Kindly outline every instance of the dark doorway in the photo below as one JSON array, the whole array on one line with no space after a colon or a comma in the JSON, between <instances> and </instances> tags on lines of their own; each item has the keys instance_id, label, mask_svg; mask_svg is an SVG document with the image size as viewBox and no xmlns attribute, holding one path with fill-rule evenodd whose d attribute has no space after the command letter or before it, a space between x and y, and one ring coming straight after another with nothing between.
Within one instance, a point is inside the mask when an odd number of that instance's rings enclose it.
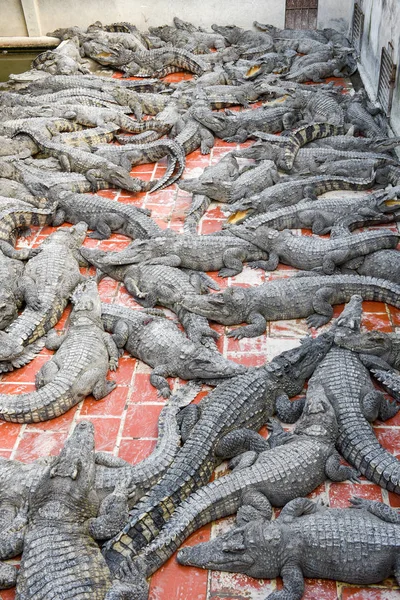
<instances>
[{"instance_id":1,"label":"dark doorway","mask_svg":"<svg viewBox=\"0 0 400 600\"><path fill-rule=\"evenodd\" d=\"M301 29L316 29L317 24L318 0L286 0L286 7L285 26L286 28Z\"/></svg>"}]
</instances>

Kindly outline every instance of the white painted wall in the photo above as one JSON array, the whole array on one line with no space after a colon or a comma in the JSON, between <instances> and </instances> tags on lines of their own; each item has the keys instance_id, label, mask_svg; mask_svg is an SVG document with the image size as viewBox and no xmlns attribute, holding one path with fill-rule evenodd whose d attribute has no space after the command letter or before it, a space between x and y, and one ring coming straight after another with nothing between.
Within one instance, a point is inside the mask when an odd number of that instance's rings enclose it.
<instances>
[{"instance_id":1,"label":"white painted wall","mask_svg":"<svg viewBox=\"0 0 400 600\"><path fill-rule=\"evenodd\" d=\"M352 17L354 1L352 0L319 0L317 24L318 29L329 28L334 28L346 35L349 33L350 25Z\"/></svg>"},{"instance_id":2,"label":"white painted wall","mask_svg":"<svg viewBox=\"0 0 400 600\"><path fill-rule=\"evenodd\" d=\"M400 65L400 0L362 0L361 6L365 16L360 60L361 64L360 73L364 84L371 98L375 100L377 95L382 47L387 47L388 41L394 45L394 52L393 56L394 62ZM390 122L395 133L400 136L400 76L398 68Z\"/></svg>"}]
</instances>

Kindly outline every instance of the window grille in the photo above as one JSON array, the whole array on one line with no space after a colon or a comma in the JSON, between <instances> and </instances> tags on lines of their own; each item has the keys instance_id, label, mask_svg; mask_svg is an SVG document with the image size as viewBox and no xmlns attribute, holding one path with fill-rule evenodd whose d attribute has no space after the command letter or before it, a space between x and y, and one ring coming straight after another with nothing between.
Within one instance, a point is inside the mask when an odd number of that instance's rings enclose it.
<instances>
[{"instance_id":1,"label":"window grille","mask_svg":"<svg viewBox=\"0 0 400 600\"><path fill-rule=\"evenodd\" d=\"M382 47L380 70L378 88L377 97L386 115L389 116L391 110L397 66L393 61L393 46L390 42L388 45L388 49Z\"/></svg>"},{"instance_id":2,"label":"window grille","mask_svg":"<svg viewBox=\"0 0 400 600\"><path fill-rule=\"evenodd\" d=\"M362 12L360 4L356 1L354 8L352 28L352 42L354 47L360 52L361 48L363 34L364 22L364 13Z\"/></svg>"},{"instance_id":3,"label":"window grille","mask_svg":"<svg viewBox=\"0 0 400 600\"><path fill-rule=\"evenodd\" d=\"M285 28L304 29L316 29L317 24L318 0L286 0Z\"/></svg>"}]
</instances>

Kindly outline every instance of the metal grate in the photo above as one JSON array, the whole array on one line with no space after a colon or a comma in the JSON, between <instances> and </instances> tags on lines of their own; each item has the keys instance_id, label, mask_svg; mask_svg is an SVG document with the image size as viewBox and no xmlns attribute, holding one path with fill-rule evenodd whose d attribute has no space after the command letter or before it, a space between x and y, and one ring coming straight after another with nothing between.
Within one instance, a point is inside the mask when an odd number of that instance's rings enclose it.
<instances>
[{"instance_id":1,"label":"metal grate","mask_svg":"<svg viewBox=\"0 0 400 600\"><path fill-rule=\"evenodd\" d=\"M393 56L393 45L389 43L388 45L388 49L382 47L380 70L378 88L377 97L386 115L389 116L390 114L392 103L394 87L396 77L397 65L394 64L392 56Z\"/></svg>"},{"instance_id":2,"label":"metal grate","mask_svg":"<svg viewBox=\"0 0 400 600\"><path fill-rule=\"evenodd\" d=\"M316 29L317 24L318 0L286 0L285 28L304 29Z\"/></svg>"},{"instance_id":3,"label":"metal grate","mask_svg":"<svg viewBox=\"0 0 400 600\"><path fill-rule=\"evenodd\" d=\"M352 28L352 42L354 47L360 52L361 48L363 34L364 22L364 13L362 12L360 4L356 2L354 8Z\"/></svg>"}]
</instances>

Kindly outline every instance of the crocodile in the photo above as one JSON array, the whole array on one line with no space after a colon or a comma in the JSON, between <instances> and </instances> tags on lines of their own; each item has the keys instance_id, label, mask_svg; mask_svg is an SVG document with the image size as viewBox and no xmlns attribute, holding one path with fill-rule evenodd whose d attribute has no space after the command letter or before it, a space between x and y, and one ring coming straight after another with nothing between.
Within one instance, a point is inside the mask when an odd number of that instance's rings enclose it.
<instances>
[{"instance_id":1,"label":"crocodile","mask_svg":"<svg viewBox=\"0 0 400 600\"><path fill-rule=\"evenodd\" d=\"M12 137L18 134L21 126L28 126L34 129L39 129L47 138L66 132L75 132L81 130L81 126L68 119L43 116L45 117L24 117L13 119L3 121L0 125L0 132L6 136ZM29 141L33 144L34 142L25 136L22 138ZM15 139L21 139L22 135Z\"/></svg>"},{"instance_id":2,"label":"crocodile","mask_svg":"<svg viewBox=\"0 0 400 600\"><path fill-rule=\"evenodd\" d=\"M157 388L159 394L166 398L172 393L166 377L180 377L185 380L193 379L214 384L247 370L245 367L228 360L218 353L188 339L175 323L165 318L164 312L153 309L135 310L119 305L103 304L102 311L102 319L106 330L112 333L113 339L120 350L125 348L130 355L141 360L153 368L150 378L151 384Z\"/></svg>"},{"instance_id":3,"label":"crocodile","mask_svg":"<svg viewBox=\"0 0 400 600\"><path fill-rule=\"evenodd\" d=\"M192 110L196 110L196 104L190 109L176 122L170 133L170 137L173 137L175 141L181 145L186 155L189 154L199 148L202 154L209 154L214 144L214 137L212 133L208 128L204 126L196 119L192 117Z\"/></svg>"},{"instance_id":4,"label":"crocodile","mask_svg":"<svg viewBox=\"0 0 400 600\"><path fill-rule=\"evenodd\" d=\"M283 588L268 595L268 600L301 600L304 593L304 577L336 580L361 585L378 583L393 575L400 584L399 563L400 529L398 512L383 503L359 498L352 498L353 509L328 509L307 498L297 498L286 505L276 520L271 522L258 518L232 530L208 542L182 549L177 555L180 564L216 570L243 573L253 577L270 579L281 576L283 580ZM360 546L365 549L361 557L359 550Z\"/></svg>"},{"instance_id":5,"label":"crocodile","mask_svg":"<svg viewBox=\"0 0 400 600\"><path fill-rule=\"evenodd\" d=\"M253 24L256 28L266 32L273 37L274 41L285 40L292 40L297 42L300 44L305 44L310 45L310 41L326 44L327 38L322 31L310 29L281 29L269 24L263 24L254 20ZM298 47L300 48L294 48L300 53L308 53L304 47Z\"/></svg>"},{"instance_id":6,"label":"crocodile","mask_svg":"<svg viewBox=\"0 0 400 600\"><path fill-rule=\"evenodd\" d=\"M202 292L207 286L212 284L212 280L204 283L199 273L187 273L180 269L163 265L148 265L144 264L121 266L106 265L107 253L98 249L81 248L81 253L86 260L102 272L115 279L123 282L128 292L145 308L152 308L158 304L175 312L184 328L189 339L195 342L200 342L207 346L212 345L212 339L218 339L218 334L209 327L207 320L184 309L180 303L185 297ZM219 287L214 284L214 288Z\"/></svg>"},{"instance_id":7,"label":"crocodile","mask_svg":"<svg viewBox=\"0 0 400 600\"><path fill-rule=\"evenodd\" d=\"M55 142L49 140L36 131L26 128L19 131L28 135L35 141L42 152L50 156L54 156L59 160L64 171L68 172L72 171L83 174L92 185L96 185L98 179L105 180L118 187L132 191L141 191L149 189L149 182L145 182L138 178L132 178L128 172L103 158L76 148Z\"/></svg>"},{"instance_id":8,"label":"crocodile","mask_svg":"<svg viewBox=\"0 0 400 600\"><path fill-rule=\"evenodd\" d=\"M311 142L310 147L318 147L323 148L327 147L342 151L363 152L377 152L381 153L386 152L390 152L400 145L400 137L386 138L388 137L375 137L371 138L359 137L355 137L348 135L335 135L322 139Z\"/></svg>"},{"instance_id":9,"label":"crocodile","mask_svg":"<svg viewBox=\"0 0 400 600\"><path fill-rule=\"evenodd\" d=\"M247 288L231 287L219 293L185 299L183 306L189 310L224 325L233 325L245 322L250 324L230 331L227 335L239 339L259 336L265 332L267 321L307 318L307 322L310 327L319 327L327 323L332 317L334 305L349 301L352 295L359 294L364 300L381 301L399 308L400 302L400 287L394 283L381 279L356 275L337 275L325 276L308 273L307 276L273 280L259 286Z\"/></svg>"},{"instance_id":10,"label":"crocodile","mask_svg":"<svg viewBox=\"0 0 400 600\"><path fill-rule=\"evenodd\" d=\"M219 270L219 276L224 277L234 276L243 270L243 261L262 260L267 258L267 254L252 244L236 237L223 236L194 236L187 234L181 234L171 237L165 236L148 240L136 240L121 252L108 252L104 262L110 265L118 265L137 264L145 262L149 264L158 264L185 268L205 272Z\"/></svg>"},{"instance_id":11,"label":"crocodile","mask_svg":"<svg viewBox=\"0 0 400 600\"><path fill-rule=\"evenodd\" d=\"M267 33L259 31L247 30L233 25L221 26L214 24L211 26L212 30L224 37L230 45L234 45L242 57L254 57L254 55L261 55L272 50L274 45L272 37Z\"/></svg>"},{"instance_id":12,"label":"crocodile","mask_svg":"<svg viewBox=\"0 0 400 600\"><path fill-rule=\"evenodd\" d=\"M254 261L248 263L251 268L261 268L267 271L275 270L280 262L302 270L314 270L329 275L334 273L336 265L340 265L353 259L361 259L372 252L385 249L396 248L399 240L400 234L387 229L369 230L363 232L337 236L326 239L315 236L307 236L297 235L288 229L281 231L261 226L247 236L252 243L268 253L268 261Z\"/></svg>"},{"instance_id":13,"label":"crocodile","mask_svg":"<svg viewBox=\"0 0 400 600\"><path fill-rule=\"evenodd\" d=\"M354 125L357 132L361 133L366 137L376 137L380 138L387 135L387 131L380 126L365 106L365 97L359 93L357 93L349 99L345 106L346 120Z\"/></svg>"},{"instance_id":14,"label":"crocodile","mask_svg":"<svg viewBox=\"0 0 400 600\"><path fill-rule=\"evenodd\" d=\"M22 524L24 532L15 544L15 536L9 536L15 556L23 549L21 567L18 573L16 594L18 598L34 599L39 592L44 600L57 597L61 600L77 598L95 598L101 600L135 600L131 590L133 579L129 580L125 571L125 581L113 579L95 540L107 539L117 530L127 513L127 498L129 491L122 486L100 502L93 488L95 476L94 426L88 421L80 421L53 464L48 466L29 499L29 509Z\"/></svg>"},{"instance_id":15,"label":"crocodile","mask_svg":"<svg viewBox=\"0 0 400 600\"><path fill-rule=\"evenodd\" d=\"M184 150L180 144L175 140L161 139L146 144L139 144L118 146L106 144L107 145L98 146L93 149L95 155L104 158L108 161L117 165L129 172L133 166L138 164L138 154L141 158L141 162L146 163L156 162L165 156L168 156L168 164L167 169L163 177L153 184L151 191L165 187L173 183L182 175L186 164ZM178 164L178 168L174 174L176 164Z\"/></svg>"},{"instance_id":16,"label":"crocodile","mask_svg":"<svg viewBox=\"0 0 400 600\"><path fill-rule=\"evenodd\" d=\"M49 94L34 96L27 96L15 93L3 92L0 96L0 104L3 106L38 106L56 104L62 105L67 104L80 104L90 106L96 106L104 108L112 108L118 103L114 96L105 92L101 92L90 88L74 88L63 90ZM127 109L132 108L128 105Z\"/></svg>"},{"instance_id":17,"label":"crocodile","mask_svg":"<svg viewBox=\"0 0 400 600\"><path fill-rule=\"evenodd\" d=\"M108 143L114 141L115 133L119 128L112 124L107 125L109 126L97 127L90 129L86 129L70 133L63 133L58 136L55 136L54 141L69 145L70 146L79 147L89 152L92 152L92 147L104 143Z\"/></svg>"},{"instance_id":18,"label":"crocodile","mask_svg":"<svg viewBox=\"0 0 400 600\"><path fill-rule=\"evenodd\" d=\"M107 381L106 376L109 369L116 370L118 363L118 350L112 337L104 331L101 318L101 302L98 294L97 285L94 280L89 280L76 287L72 296L73 307L67 332L59 336L54 330L49 332L45 344L48 349L57 350L56 354L42 366L36 375L37 392L13 395L7 394L0 395L0 419L18 423L26 423L46 421L62 415L88 395L92 394L97 401L109 394L116 386L115 381Z\"/></svg>"},{"instance_id":19,"label":"crocodile","mask_svg":"<svg viewBox=\"0 0 400 600\"><path fill-rule=\"evenodd\" d=\"M328 77L343 77L341 72L346 63L346 58L343 56L338 56L330 60L318 63L314 63L308 66L303 67L286 75L285 76L288 81L294 81L301 83L309 81L317 82L323 82Z\"/></svg>"},{"instance_id":20,"label":"crocodile","mask_svg":"<svg viewBox=\"0 0 400 600\"><path fill-rule=\"evenodd\" d=\"M165 525L155 540L143 549L136 560L142 577L149 577L163 564L191 533L210 522L238 512L238 521L242 523L253 516L255 511L264 517L272 514L271 504L280 507L297 497L310 493L328 478L333 481L356 480L358 471L340 464L340 457L335 448L337 429L336 417L332 408L327 401L308 393L304 410L292 433L285 432L276 420L266 425L273 429L268 441L271 448L260 453L248 452L243 454L232 461L236 466L231 473L214 481L194 492L179 506Z\"/></svg>"},{"instance_id":21,"label":"crocodile","mask_svg":"<svg viewBox=\"0 0 400 600\"><path fill-rule=\"evenodd\" d=\"M192 114L194 118L217 135L220 138L228 142L236 142L241 143L247 140L250 135L255 131L263 131L271 133L275 133L291 128L297 118L295 109L290 106L283 105L274 107L262 107L237 113L228 111L221 113L216 113L206 108L200 108L193 110Z\"/></svg>"},{"instance_id":22,"label":"crocodile","mask_svg":"<svg viewBox=\"0 0 400 600\"><path fill-rule=\"evenodd\" d=\"M27 92L34 95L55 92L76 87L85 87L93 89L101 90L118 89L122 88L131 89L137 92L155 92L160 91L165 88L164 84L157 79L140 81L141 80L129 80L106 77L90 74L92 75L72 75L68 76L56 75L32 82L27 88Z\"/></svg>"},{"instance_id":23,"label":"crocodile","mask_svg":"<svg viewBox=\"0 0 400 600\"><path fill-rule=\"evenodd\" d=\"M0 189L4 195L16 195L23 200L32 203L32 194L45 196L47 190L54 186L64 190L81 193L110 188L112 185L104 180L99 178L91 182L82 174L71 172L61 172L43 169L34 165L28 165L26 161L15 160L11 162L0 161Z\"/></svg>"},{"instance_id":24,"label":"crocodile","mask_svg":"<svg viewBox=\"0 0 400 600\"><path fill-rule=\"evenodd\" d=\"M39 72L43 71L48 73L52 76L57 75L65 75L86 74L90 72L85 61L83 61L80 52L78 39L74 37L67 41L63 41L57 48L44 51L37 56L32 63L31 68Z\"/></svg>"},{"instance_id":25,"label":"crocodile","mask_svg":"<svg viewBox=\"0 0 400 600\"><path fill-rule=\"evenodd\" d=\"M400 254L398 250L381 250L362 257L362 260L341 264L341 272L346 273L357 273L364 276L379 277L400 284Z\"/></svg>"},{"instance_id":26,"label":"crocodile","mask_svg":"<svg viewBox=\"0 0 400 600\"><path fill-rule=\"evenodd\" d=\"M321 91L314 93L310 93L305 98L306 102L303 112L304 117L307 121L316 123L320 122L329 123L338 127L344 126L344 113L343 108L339 105L340 100L336 92L330 91Z\"/></svg>"},{"instance_id":27,"label":"crocodile","mask_svg":"<svg viewBox=\"0 0 400 600\"><path fill-rule=\"evenodd\" d=\"M225 210L230 213L250 209L254 212L259 213L271 211L288 206L292 206L304 199L313 200L325 192L337 190L364 190L370 188L374 185L375 175L374 173L370 179L358 179L350 177L345 177L329 175L318 175L300 178L289 178L280 182L258 194L253 196L228 205ZM240 152L240 156L251 157L251 153L245 152L251 149L251 147ZM237 151L234 156L239 156Z\"/></svg>"},{"instance_id":28,"label":"crocodile","mask_svg":"<svg viewBox=\"0 0 400 600\"><path fill-rule=\"evenodd\" d=\"M0 249L3 255L13 259L26 260L37 254L37 250L33 250L26 248L16 250L14 246L19 231L29 229L30 226L42 226L50 223L54 213L54 205L45 203L41 206L35 207L27 203L0 196Z\"/></svg>"},{"instance_id":29,"label":"crocodile","mask_svg":"<svg viewBox=\"0 0 400 600\"><path fill-rule=\"evenodd\" d=\"M26 186L19 182L14 180L5 178L1 172L3 164L0 164L0 196L12 199L16 199L30 204L36 206L37 198L30 191Z\"/></svg>"},{"instance_id":30,"label":"crocodile","mask_svg":"<svg viewBox=\"0 0 400 600\"><path fill-rule=\"evenodd\" d=\"M203 54L211 49L217 49L217 50L225 48L226 44L224 37L214 32L210 32L210 33L198 30L189 32L185 30L171 26L166 25L158 27L149 27L149 32L154 35L160 38L167 43L171 43L174 47L183 48L191 52Z\"/></svg>"},{"instance_id":31,"label":"crocodile","mask_svg":"<svg viewBox=\"0 0 400 600\"><path fill-rule=\"evenodd\" d=\"M35 308L28 305L17 319L7 328L7 332L1 332L0 341L0 367L2 371L28 363L43 344L42 337L59 321L71 294L83 277L79 270L79 257L78 250L85 238L87 227L86 223L79 223L68 229L60 228L49 236L42 244L40 253L32 258L25 267L24 275L25 287L30 289L30 294L40 302L40 306Z\"/></svg>"},{"instance_id":32,"label":"crocodile","mask_svg":"<svg viewBox=\"0 0 400 600\"><path fill-rule=\"evenodd\" d=\"M201 175L197 178L182 179L178 184L180 189L195 194L202 194L213 200L221 202L228 202L231 185L239 174L239 165L232 153L228 153L214 165L205 168Z\"/></svg>"},{"instance_id":33,"label":"crocodile","mask_svg":"<svg viewBox=\"0 0 400 600\"><path fill-rule=\"evenodd\" d=\"M324 45L321 45L317 51L300 56L296 56L293 61L289 73L297 71L316 63L326 62L334 58L334 49L333 44L328 43Z\"/></svg>"},{"instance_id":34,"label":"crocodile","mask_svg":"<svg viewBox=\"0 0 400 600\"><path fill-rule=\"evenodd\" d=\"M27 281L23 278L24 266L20 259L9 258L0 251L0 329L2 330L11 324L18 316L18 310L24 302L33 309L39 308L40 304L36 295L32 293Z\"/></svg>"},{"instance_id":35,"label":"crocodile","mask_svg":"<svg viewBox=\"0 0 400 600\"><path fill-rule=\"evenodd\" d=\"M265 226L276 230L310 228L314 234L321 235L326 234L339 225L347 227L347 231L364 224L388 223L397 218L397 207L395 202L391 203L389 199L396 197L400 191L396 192L396 188L388 188L377 192L355 197L322 197L317 200L302 200L295 205L277 209L270 212L240 219L230 218L234 224L230 224L230 220L223 226L230 235L235 235L251 241L251 236L261 227Z\"/></svg>"},{"instance_id":36,"label":"crocodile","mask_svg":"<svg viewBox=\"0 0 400 600\"><path fill-rule=\"evenodd\" d=\"M309 389L317 387L332 405L338 422L339 434L336 443L337 449L350 464L354 466L368 479L388 490L400 493L400 461L380 445L369 422L378 418L385 420L395 415L399 409L396 402L391 402L373 386L368 370L361 361L358 354L346 348L335 345L321 363L309 381ZM361 297L360 300L360 318L356 321L353 329L357 334L360 330L361 310ZM345 337L346 333L338 330L335 337L338 343ZM352 338L348 340L352 348ZM362 342L359 349L363 350Z\"/></svg>"},{"instance_id":37,"label":"crocodile","mask_svg":"<svg viewBox=\"0 0 400 600\"><path fill-rule=\"evenodd\" d=\"M251 369L222 383L199 403L198 408L185 409L181 429L184 443L173 464L154 488L131 511L129 522L119 534L104 547L104 554L112 572L116 571L124 557L137 554L155 538L177 507L192 493L208 482L216 465L223 458L231 458L247 450L261 451L269 448L264 438L255 433L275 411L287 422L295 420L302 408L301 401L289 402L288 397L300 393L305 382L332 344L332 334L326 332L315 339L305 338L300 346L284 352L262 367Z\"/></svg>"},{"instance_id":38,"label":"crocodile","mask_svg":"<svg viewBox=\"0 0 400 600\"><path fill-rule=\"evenodd\" d=\"M108 239L113 232L122 234L132 238L145 239L166 234L150 216L150 210L139 208L132 204L126 204L96 195L80 194L59 190L56 186L48 192L47 196L56 201L57 207L52 220L52 226L58 226L66 222L75 224L82 220L87 224L89 229L93 230L89 237L97 239Z\"/></svg>"},{"instance_id":39,"label":"crocodile","mask_svg":"<svg viewBox=\"0 0 400 600\"><path fill-rule=\"evenodd\" d=\"M173 72L188 71L197 75L202 75L207 70L207 65L203 62L201 58L183 49L179 48L166 47L164 48L155 49L139 52L135 52L131 60L121 67L126 76L149 77L155 76L161 78Z\"/></svg>"}]
</instances>

